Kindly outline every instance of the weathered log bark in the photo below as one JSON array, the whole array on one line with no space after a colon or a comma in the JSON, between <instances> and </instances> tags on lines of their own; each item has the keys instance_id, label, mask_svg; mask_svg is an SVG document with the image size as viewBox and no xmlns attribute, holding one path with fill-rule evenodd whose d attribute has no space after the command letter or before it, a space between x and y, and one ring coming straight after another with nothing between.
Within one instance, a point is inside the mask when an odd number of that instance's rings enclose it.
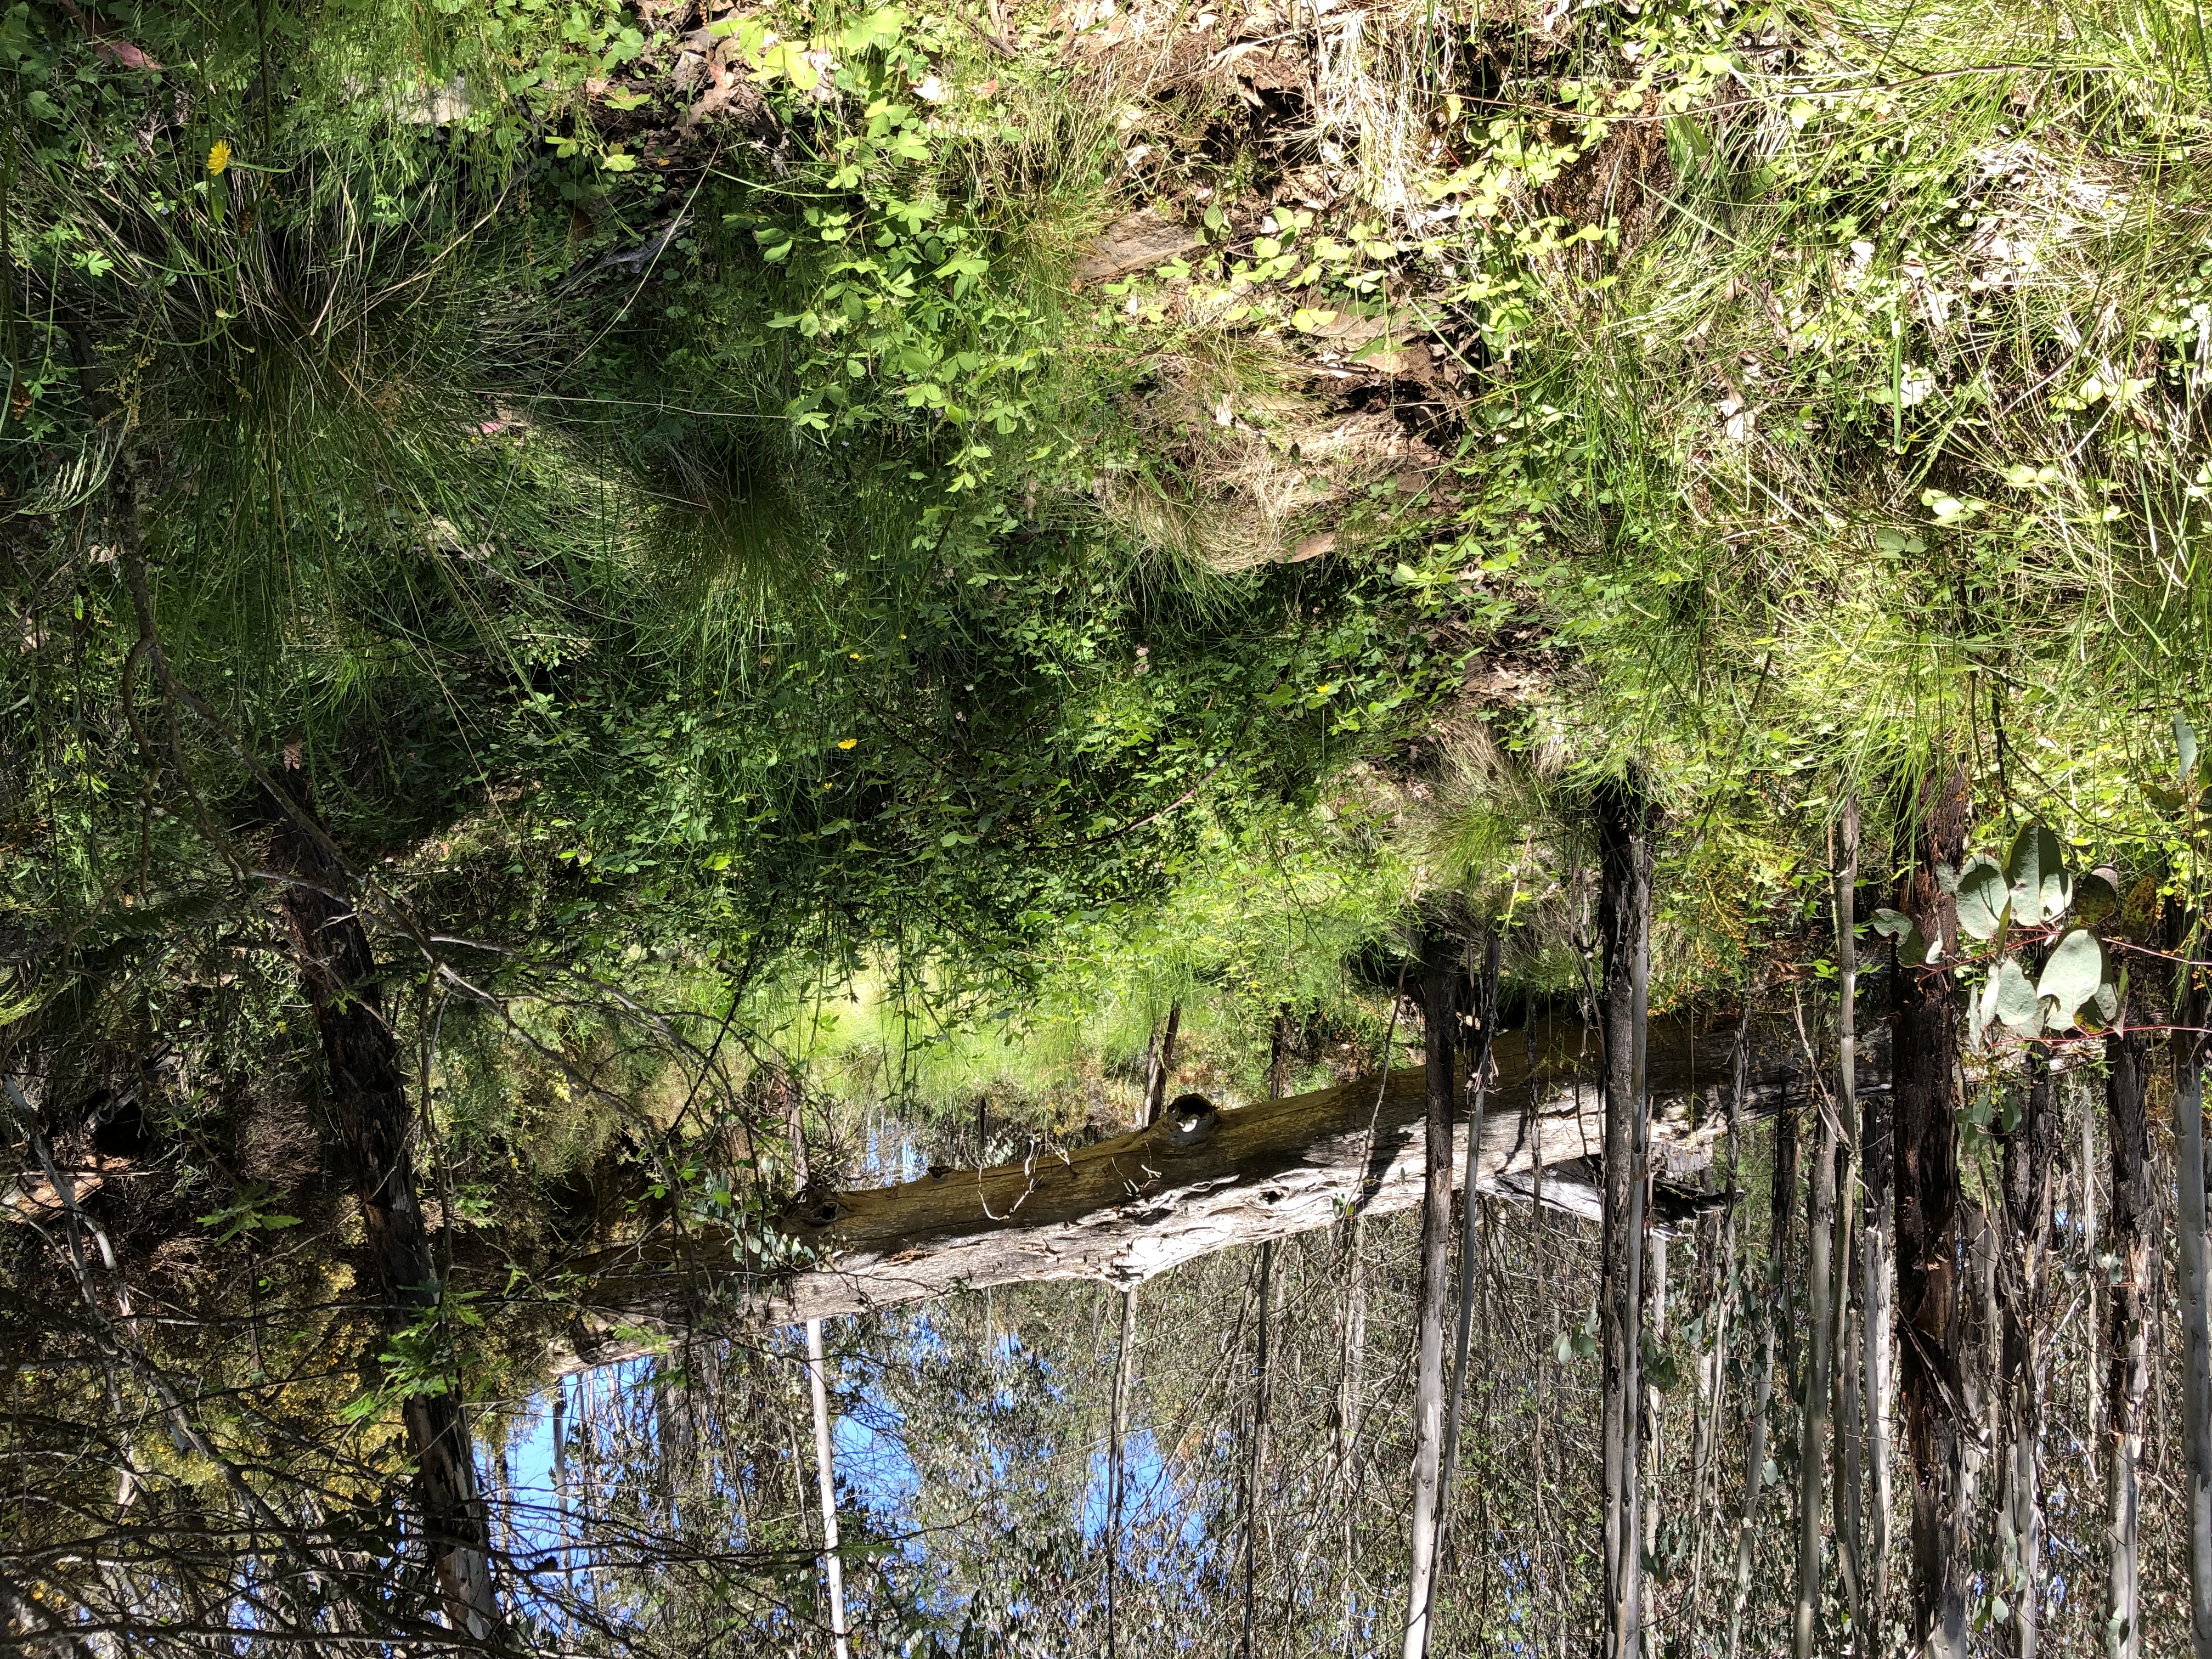
<instances>
[{"instance_id":1,"label":"weathered log bark","mask_svg":"<svg viewBox=\"0 0 2212 1659\"><path fill-rule=\"evenodd\" d=\"M1414 1402L1416 1449L1413 1481L1408 1604L1402 1647L1404 1659L1425 1659L1429 1646L1443 1439L1444 1326L1448 1297L1455 1056L1457 1042L1458 951L1455 940L1437 930L1424 939L1425 1068L1425 1146L1419 1331Z\"/></svg>"},{"instance_id":2,"label":"weathered log bark","mask_svg":"<svg viewBox=\"0 0 2212 1659\"><path fill-rule=\"evenodd\" d=\"M2000 1255L1998 1285L2002 1311L2000 1402L2005 1418L2004 1498L1999 1517L2002 1568L2009 1567L2011 1649L2017 1659L2033 1659L2037 1649L2042 1534L2039 1488L2042 1397L2035 1352L2036 1325L2042 1293L2051 1204L2051 1188L2059 1119L2048 1049L2039 1043L2030 1048L2027 1083L2018 1123L2003 1135L2002 1196L2008 1247Z\"/></svg>"},{"instance_id":3,"label":"weathered log bark","mask_svg":"<svg viewBox=\"0 0 2212 1659\"><path fill-rule=\"evenodd\" d=\"M2110 1659L2138 1659L2142 1647L2138 1533L2139 1474L2148 1379L2145 1310L2153 1207L2146 1103L2148 1045L2142 1032L2124 1029L2132 1010L2122 1009L2123 1027L2106 1038L2108 1129L2112 1171L2111 1249L2118 1267L2107 1300L2105 1329L2106 1370L2105 1413L2109 1429L2107 1480L2109 1576L2106 1649Z\"/></svg>"},{"instance_id":4,"label":"weathered log bark","mask_svg":"<svg viewBox=\"0 0 2212 1659\"><path fill-rule=\"evenodd\" d=\"M1641 1650L1640 1443L1644 1158L1648 1126L1646 1072L1648 939L1650 912L1650 809L1638 779L1601 790L1595 803L1604 982L1601 995L1604 1073L1601 1286L1605 1650L1609 1659L1636 1659Z\"/></svg>"},{"instance_id":5,"label":"weathered log bark","mask_svg":"<svg viewBox=\"0 0 2212 1659\"><path fill-rule=\"evenodd\" d=\"M283 887L281 905L325 1054L333 1103L350 1156L370 1253L389 1322L397 1332L437 1305L436 1273L417 1200L410 1139L410 1117L395 1038L384 1014L369 937L347 896L350 879L320 830L303 780L276 806L282 817L274 849L279 864L299 879ZM490 1638L499 1619L490 1568L489 1525L471 1443L454 1390L410 1395L403 1404L428 1549L450 1626L480 1642Z\"/></svg>"},{"instance_id":6,"label":"weathered log bark","mask_svg":"<svg viewBox=\"0 0 2212 1659\"><path fill-rule=\"evenodd\" d=\"M1892 1042L1901 1400L1911 1478L1913 1585L1911 1641L1935 1659L1965 1659L1969 1525L1959 1409L1964 1394L1955 1256L1960 1185L1954 1091L1960 1018L1955 981L1948 970L1900 962L1894 975ZM1936 878L1938 866L1957 866L1965 851L1968 794L1962 773L1929 780L1920 806L1918 834L1899 906L1948 956L1956 949L1956 906Z\"/></svg>"}]
</instances>

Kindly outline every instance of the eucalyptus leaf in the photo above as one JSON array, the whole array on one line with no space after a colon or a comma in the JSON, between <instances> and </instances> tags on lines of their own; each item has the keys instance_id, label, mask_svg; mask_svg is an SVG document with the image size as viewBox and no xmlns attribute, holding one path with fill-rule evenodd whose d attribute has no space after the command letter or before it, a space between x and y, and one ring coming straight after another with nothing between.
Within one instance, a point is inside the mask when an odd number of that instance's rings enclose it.
<instances>
[{"instance_id":1,"label":"eucalyptus leaf","mask_svg":"<svg viewBox=\"0 0 2212 1659\"><path fill-rule=\"evenodd\" d=\"M1877 934L1897 939L1898 960L1900 965L1923 965L1932 959L1934 953L1914 920L1900 912L1887 908L1877 909L1870 919L1869 925Z\"/></svg>"},{"instance_id":2,"label":"eucalyptus leaf","mask_svg":"<svg viewBox=\"0 0 2212 1659\"><path fill-rule=\"evenodd\" d=\"M2054 1000L2065 1024L2072 1024L2081 1004L2088 1000L2110 979L2109 961L2102 942L2091 930L2077 927L2069 931L2052 950L2037 988L2038 995Z\"/></svg>"},{"instance_id":3,"label":"eucalyptus leaf","mask_svg":"<svg viewBox=\"0 0 2212 1659\"><path fill-rule=\"evenodd\" d=\"M2179 769L2185 787L2196 773L2198 749L2197 736L2185 714L2177 713L2173 720L2173 727L2179 763Z\"/></svg>"},{"instance_id":4,"label":"eucalyptus leaf","mask_svg":"<svg viewBox=\"0 0 2212 1659\"><path fill-rule=\"evenodd\" d=\"M2016 960L2008 957L1994 978L1994 1013L2015 1035L2025 1037L2036 1035L2042 1030L2043 1016L2036 985L2031 981Z\"/></svg>"},{"instance_id":5,"label":"eucalyptus leaf","mask_svg":"<svg viewBox=\"0 0 2212 1659\"><path fill-rule=\"evenodd\" d=\"M2010 896L2004 871L1993 860L1978 854L1963 866L1958 878L1956 907L1960 927L1974 939L1986 941L1996 935L2005 915Z\"/></svg>"},{"instance_id":6,"label":"eucalyptus leaf","mask_svg":"<svg viewBox=\"0 0 2212 1659\"><path fill-rule=\"evenodd\" d=\"M2066 908L2072 884L2065 866L2063 846L2053 831L2040 824L2025 825L2015 838L2006 864L2013 917L2016 925L2034 926L2055 918Z\"/></svg>"},{"instance_id":7,"label":"eucalyptus leaf","mask_svg":"<svg viewBox=\"0 0 2212 1659\"><path fill-rule=\"evenodd\" d=\"M2117 911L2120 905L2117 871L2111 866L2100 866L2075 878L2071 907L2075 921L2082 925L2094 925Z\"/></svg>"}]
</instances>

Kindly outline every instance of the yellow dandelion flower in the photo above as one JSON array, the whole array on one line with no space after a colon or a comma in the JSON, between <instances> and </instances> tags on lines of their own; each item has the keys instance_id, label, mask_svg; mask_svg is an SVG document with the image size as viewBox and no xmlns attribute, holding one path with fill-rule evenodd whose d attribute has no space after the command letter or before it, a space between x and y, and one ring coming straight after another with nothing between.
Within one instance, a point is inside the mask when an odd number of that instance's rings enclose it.
<instances>
[{"instance_id":1,"label":"yellow dandelion flower","mask_svg":"<svg viewBox=\"0 0 2212 1659\"><path fill-rule=\"evenodd\" d=\"M836 746L841 750L849 750L857 746L857 738L848 738L839 741Z\"/></svg>"},{"instance_id":2,"label":"yellow dandelion flower","mask_svg":"<svg viewBox=\"0 0 2212 1659\"><path fill-rule=\"evenodd\" d=\"M221 176L228 168L233 150L226 140L217 140L210 150L207 161L207 171L212 176Z\"/></svg>"}]
</instances>

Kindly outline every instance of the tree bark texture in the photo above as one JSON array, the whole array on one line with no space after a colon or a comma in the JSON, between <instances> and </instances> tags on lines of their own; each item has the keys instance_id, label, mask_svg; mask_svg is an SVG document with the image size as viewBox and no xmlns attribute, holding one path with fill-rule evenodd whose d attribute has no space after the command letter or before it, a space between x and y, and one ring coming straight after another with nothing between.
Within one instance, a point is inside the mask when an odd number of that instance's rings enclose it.
<instances>
[{"instance_id":1,"label":"tree bark texture","mask_svg":"<svg viewBox=\"0 0 2212 1659\"><path fill-rule=\"evenodd\" d=\"M1601 790L1595 802L1603 970L1601 1012L1605 1070L1601 1304L1602 1373L1603 1548L1605 1640L1608 1659L1635 1659L1641 1648L1640 1434L1644 1166L1648 1113L1646 1067L1648 944L1650 911L1650 808L1634 777Z\"/></svg>"},{"instance_id":2,"label":"tree bark texture","mask_svg":"<svg viewBox=\"0 0 2212 1659\"><path fill-rule=\"evenodd\" d=\"M281 816L273 850L281 867L297 878L283 886L281 906L322 1045L332 1098L351 1161L369 1249L390 1328L401 1331L438 1305L436 1272L416 1194L410 1142L411 1118L395 1037L385 1017L370 941L349 895L350 879L317 821L305 781L286 780L289 799L274 803ZM410 1395L402 1405L429 1553L449 1626L478 1641L490 1639L499 1620L490 1565L488 1516L457 1389Z\"/></svg>"},{"instance_id":3,"label":"tree bark texture","mask_svg":"<svg viewBox=\"0 0 2212 1659\"><path fill-rule=\"evenodd\" d=\"M2106 1309L2106 1416L2109 1435L2107 1478L2109 1553L2106 1651L2111 1659L2137 1659L2142 1649L2138 1536L2139 1481L2148 1382L2146 1305L2154 1196L2151 1186L2146 1096L2148 1044L2142 1032L2121 1029L2106 1038L2107 1072L2106 1098L2112 1178L2109 1249L2116 1262Z\"/></svg>"},{"instance_id":4,"label":"tree bark texture","mask_svg":"<svg viewBox=\"0 0 2212 1659\"><path fill-rule=\"evenodd\" d=\"M1416 1452L1413 1473L1408 1607L1402 1650L1405 1659L1425 1659L1429 1648L1443 1439L1444 1328L1448 1296L1455 1054L1457 1047L1458 948L1455 940L1437 930L1424 938L1425 1068L1425 1159L1419 1288L1419 1316L1414 1401Z\"/></svg>"},{"instance_id":5,"label":"tree bark texture","mask_svg":"<svg viewBox=\"0 0 2212 1659\"><path fill-rule=\"evenodd\" d=\"M1836 1106L1842 1139L1838 1163L1833 1293L1836 1334L1833 1351L1836 1406L1832 1466L1835 1473L1838 1554L1854 1636L1866 1630L1863 1491L1865 1443L1864 1406L1854 1331L1854 1254L1859 1249L1854 1200L1864 1127L1857 1087L1856 899L1861 826L1857 799L1846 801L1841 824L1841 858L1836 871L1833 904L1837 934L1838 972Z\"/></svg>"},{"instance_id":6,"label":"tree bark texture","mask_svg":"<svg viewBox=\"0 0 2212 1659\"><path fill-rule=\"evenodd\" d=\"M1965 1659L1969 1560L1960 1403L1965 1396L1956 1261L1960 1191L1954 1085L1960 1015L1955 981L1948 970L1900 961L1894 975L1892 1035L1897 1278L1901 1407L1911 1485L1912 1590L1911 1640L1936 1659ZM1964 855L1968 798L1963 773L1929 778L1922 796L1915 843L1898 905L1948 956L1957 948L1955 903L1937 881L1938 866L1958 866Z\"/></svg>"}]
</instances>

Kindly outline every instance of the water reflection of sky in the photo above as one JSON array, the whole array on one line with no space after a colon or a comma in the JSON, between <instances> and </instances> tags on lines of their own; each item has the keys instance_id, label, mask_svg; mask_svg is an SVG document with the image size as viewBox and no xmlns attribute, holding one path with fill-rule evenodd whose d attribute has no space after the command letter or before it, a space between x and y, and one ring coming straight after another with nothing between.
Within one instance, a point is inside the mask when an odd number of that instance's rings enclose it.
<instances>
[{"instance_id":1,"label":"water reflection of sky","mask_svg":"<svg viewBox=\"0 0 2212 1659\"><path fill-rule=\"evenodd\" d=\"M833 1327L830 1381L840 1523L846 1540L878 1543L872 1571L896 1574L918 1605L949 1616L957 1600L932 1552L975 1548L978 1538L958 1539L962 1517L1016 1490L1046 1499L1056 1486L1073 1499L1071 1519L1085 1548L1104 1555L1111 1483L1103 1418L1096 1444L1042 1445L1024 1439L1018 1425L1023 1407L1067 1401L1072 1379L1010 1329L992 1333L963 1406L976 1432L950 1473L960 1490L928 1492L928 1468L945 1468L945 1446L918 1447L900 1398L957 1370L958 1356L935 1311L925 1308L874 1327L886 1339L868 1352L838 1355ZM521 1565L561 1574L566 1591L597 1599L586 1572L591 1540L580 1516L580 1428L591 1415L621 1417L631 1469L657 1458L659 1428L650 1396L660 1361L641 1358L559 1380L514 1415L505 1443L500 1545ZM1121 1573L1197 1595L1204 1575L1219 1571L1194 1476L1167 1455L1138 1401L1125 1437ZM803 1344L794 1330L774 1344L798 1374L803 1370ZM568 1437L568 1493L560 1492L556 1426ZM605 1501L608 1465L599 1462L592 1478L593 1502ZM1073 1456L1082 1474L1064 1486L1052 1466ZM1084 1363L1112 1365L1112 1342ZM525 1607L533 1600L526 1581L514 1588ZM811 1497L811 1441L804 1477Z\"/></svg>"}]
</instances>

